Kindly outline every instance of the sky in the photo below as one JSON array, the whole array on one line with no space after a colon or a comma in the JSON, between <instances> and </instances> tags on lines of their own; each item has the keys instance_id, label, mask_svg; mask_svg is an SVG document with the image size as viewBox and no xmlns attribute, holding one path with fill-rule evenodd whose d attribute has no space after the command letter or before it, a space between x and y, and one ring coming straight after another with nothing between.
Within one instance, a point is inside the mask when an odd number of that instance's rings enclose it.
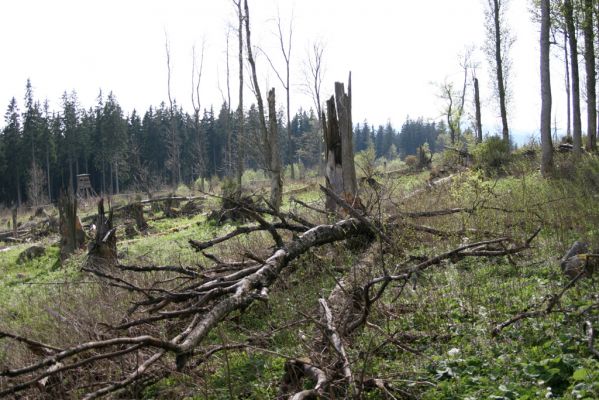
<instances>
[{"instance_id":1,"label":"sky","mask_svg":"<svg viewBox=\"0 0 599 400\"><path fill-rule=\"evenodd\" d=\"M165 42L171 47L172 95L185 110L191 111L191 85L192 47L204 48L204 66L200 88L201 106L219 108L226 96L226 38L229 31L229 47L232 107L236 107L238 94L236 16L232 0L102 0L21 0L0 2L0 46L3 56L0 78L0 107L6 107L13 96L23 105L26 80L31 78L35 99L49 99L50 109L59 110L62 92L76 90L81 106L87 108L95 106L100 88L106 96L111 90L127 114L136 109L141 112L168 100ZM312 108L312 99L305 94L304 64L310 47L316 40L324 44L325 75L322 88L323 99L333 94L335 80L347 82L348 72L352 71L353 113L354 124L365 120L374 125L390 123L399 128L407 117L440 120L444 104L439 97L438 83L448 80L461 87L462 74L458 57L468 47L473 47L483 102L483 131L494 134L498 129L499 113L492 93L486 60L481 50L484 40L483 0L249 0L253 43L269 56L281 72L284 64L277 37L276 19L279 14L285 31L293 23L291 62L291 110ZM513 100L510 109L510 128L519 135L538 134L540 103L538 24L531 21L528 0L510 0L508 22L516 41L511 51ZM565 123L564 78L559 57L552 57L555 122L560 129ZM262 91L276 86L279 104L284 105L284 90L263 54L258 50L257 65ZM245 87L246 107L253 98L250 87ZM468 102L466 112L472 112L473 106Z\"/></svg>"}]
</instances>

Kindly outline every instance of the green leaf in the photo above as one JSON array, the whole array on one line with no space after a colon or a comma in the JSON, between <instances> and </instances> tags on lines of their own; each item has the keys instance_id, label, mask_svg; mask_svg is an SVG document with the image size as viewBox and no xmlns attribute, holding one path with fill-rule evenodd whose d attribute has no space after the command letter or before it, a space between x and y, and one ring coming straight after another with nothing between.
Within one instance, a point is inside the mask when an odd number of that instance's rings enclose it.
<instances>
[{"instance_id":1,"label":"green leaf","mask_svg":"<svg viewBox=\"0 0 599 400\"><path fill-rule=\"evenodd\" d=\"M590 371L584 368L582 368L577 370L573 373L572 378L576 381L583 381L587 379L590 375Z\"/></svg>"}]
</instances>

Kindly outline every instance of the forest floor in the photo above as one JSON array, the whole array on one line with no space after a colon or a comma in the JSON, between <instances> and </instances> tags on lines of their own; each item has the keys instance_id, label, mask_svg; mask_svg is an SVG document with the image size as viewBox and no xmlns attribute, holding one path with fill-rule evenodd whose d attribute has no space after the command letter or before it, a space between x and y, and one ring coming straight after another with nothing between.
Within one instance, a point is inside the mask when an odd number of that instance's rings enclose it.
<instances>
[{"instance_id":1,"label":"forest floor","mask_svg":"<svg viewBox=\"0 0 599 400\"><path fill-rule=\"evenodd\" d=\"M391 216L402 221L404 228L385 231L392 237L392 246L383 246L382 240L366 249L355 243L340 242L313 249L293 262L270 289L268 300L253 302L246 310L234 313L209 334L202 346L231 345L189 370L173 372L147 385L133 388L123 396L148 399L269 399L281 395L281 383L289 360L310 357L319 334L319 323L312 318L321 298L328 298L337 284L349 275L368 250L371 262L363 274L366 280L394 268L438 255L476 241L502 237L521 243L534 236L529 248L511 255L447 258L414 275L404 284L390 284L373 307L364 326L343 340L354 379L361 384L360 399L538 399L542 398L599 399L599 362L585 322L599 330L599 292L596 277L578 279L573 286L560 269L560 259L576 240L588 241L593 249L599 248L599 168L597 159L589 159L560 178L545 180L530 165L520 165L507 176L491 179L471 170L457 173L445 185L428 185L429 172L389 178L377 178L383 189L364 192L362 198L373 219L385 229ZM44 256L18 264L18 255L32 244L0 244L0 331L15 333L63 348L95 338L109 325L119 322L136 294L107 284L80 269L86 257L83 249L61 265L56 237L39 240L47 248ZM220 203L215 197L203 202L204 212L189 217L163 218L160 211L148 217L148 234L125 239L123 225L117 229L119 262L128 265L167 265L209 268L208 259L189 245L188 240L206 241L230 232L242 224L207 222L207 214ZM214 250L221 259L251 253L260 256L273 244L267 233L256 232L230 239ZM309 188L285 196L283 208L320 223L332 222L294 201L291 197L321 209L325 198L315 182L308 182ZM36 357L24 347L6 338L0 340L0 370L30 363ZM143 277L135 284L148 285L165 277L158 272ZM497 325L525 311L532 314L499 330ZM440 216L416 216L417 212L460 209ZM68 398L79 398L86 388L73 386ZM0 376L0 392L11 384L7 378ZM339 391L331 390L326 398L343 398ZM303 188L307 183L296 183L290 190ZM43 397L34 387L28 395ZM546 308L559 295L553 307ZM306 389L314 382L304 381Z\"/></svg>"}]
</instances>

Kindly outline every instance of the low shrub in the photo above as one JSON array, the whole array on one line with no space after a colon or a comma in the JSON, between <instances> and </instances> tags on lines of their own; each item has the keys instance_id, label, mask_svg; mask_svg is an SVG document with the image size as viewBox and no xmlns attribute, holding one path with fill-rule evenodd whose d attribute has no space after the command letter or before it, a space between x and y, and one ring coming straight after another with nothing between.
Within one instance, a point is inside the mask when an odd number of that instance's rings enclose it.
<instances>
[{"instance_id":1,"label":"low shrub","mask_svg":"<svg viewBox=\"0 0 599 400\"><path fill-rule=\"evenodd\" d=\"M511 159L510 152L510 144L498 136L490 136L483 142L474 146L472 151L474 159L474 168L481 170L488 175L496 175L504 172Z\"/></svg>"}]
</instances>

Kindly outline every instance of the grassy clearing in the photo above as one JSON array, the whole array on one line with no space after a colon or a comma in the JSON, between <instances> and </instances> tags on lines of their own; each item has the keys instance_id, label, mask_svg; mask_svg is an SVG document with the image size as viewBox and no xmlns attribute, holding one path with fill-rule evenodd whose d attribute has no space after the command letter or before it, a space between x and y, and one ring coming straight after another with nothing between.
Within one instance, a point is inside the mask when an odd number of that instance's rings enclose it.
<instances>
[{"instance_id":1,"label":"grassy clearing","mask_svg":"<svg viewBox=\"0 0 599 400\"><path fill-rule=\"evenodd\" d=\"M599 210L592 202L599 194L597 159L588 159L564 179L543 180L533 168L517 164L518 175L493 179L471 171L456 176L450 185L432 188L404 201L405 194L426 186L429 172L379 180L386 188L384 212L437 210L458 207L474 210L440 217L417 218L413 222L449 232L464 231L445 239L407 229L394 233L395 253L379 257L367 274L374 277L414 256L431 256L494 233L524 240L540 226L541 231L529 251L510 257L455 259L431 267L406 285L389 287L370 315L369 324L346 343L354 374L359 378L378 377L420 399L537 399L542 398L599 399L599 362L590 355L581 324L585 318L597 323L597 279L584 279L563 296L557 311L543 317L519 321L495 337L490 333L494 325L542 302L548 296L558 292L568 282L559 269L559 259L574 240L582 239L599 246ZM205 346L251 342L248 347L220 352L190 372L174 373L143 390L138 396L147 399L186 398L191 399L276 398L287 358L308 357L319 330L309 316L314 314L319 296L328 296L337 281L344 277L359 255L343 244L316 249L297 260L271 289L268 302L256 302L241 314L235 314L205 340ZM83 255L75 256L65 267L55 268L58 249L51 246L44 257L19 266L14 262L25 245L0 253L0 312L2 329L29 334L55 344L73 343L90 336L84 327L96 320L110 321L119 317L132 298L97 282L85 283L91 279L78 271ZM151 220L149 234L118 243L123 263L169 265L204 265L204 258L191 250L186 241L212 238L234 229L234 225L216 226L206 223L204 215L188 218ZM229 242L218 250L221 257L238 255L248 250L258 254L273 243L267 235L258 233ZM0 342L0 364L30 359L25 349ZM293 196L305 202L322 205L322 196L316 188ZM79 327L73 334L61 338L62 317L72 318ZM323 222L322 216L307 212L286 196L284 206ZM364 398L385 399L381 391L365 393Z\"/></svg>"}]
</instances>

